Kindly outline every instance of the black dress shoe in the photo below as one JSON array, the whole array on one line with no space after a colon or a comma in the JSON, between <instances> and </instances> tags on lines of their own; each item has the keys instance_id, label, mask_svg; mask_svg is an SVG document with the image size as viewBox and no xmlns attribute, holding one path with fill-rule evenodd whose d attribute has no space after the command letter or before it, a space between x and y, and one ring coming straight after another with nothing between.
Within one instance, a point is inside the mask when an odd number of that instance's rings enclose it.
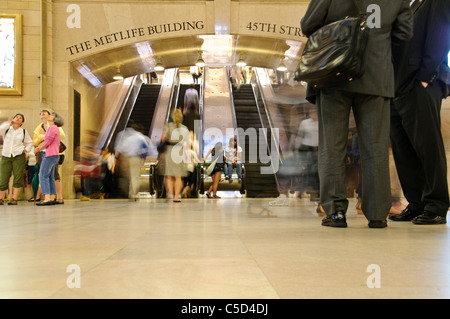
<instances>
[{"instance_id":1,"label":"black dress shoe","mask_svg":"<svg viewBox=\"0 0 450 319\"><path fill-rule=\"evenodd\" d=\"M425 225L429 225L446 224L446 218L429 212L425 211L423 213L413 219L412 221L414 224Z\"/></svg>"},{"instance_id":2,"label":"black dress shoe","mask_svg":"<svg viewBox=\"0 0 450 319\"><path fill-rule=\"evenodd\" d=\"M326 216L322 221L322 226L337 227L347 227L345 213L341 211L338 211L330 216Z\"/></svg>"},{"instance_id":3,"label":"black dress shoe","mask_svg":"<svg viewBox=\"0 0 450 319\"><path fill-rule=\"evenodd\" d=\"M370 220L368 224L369 228L383 228L387 227L387 221L385 220Z\"/></svg>"},{"instance_id":4,"label":"black dress shoe","mask_svg":"<svg viewBox=\"0 0 450 319\"><path fill-rule=\"evenodd\" d=\"M412 221L413 219L421 214L421 212L414 212L407 208L397 215L392 215L388 218L391 220L394 221Z\"/></svg>"}]
</instances>

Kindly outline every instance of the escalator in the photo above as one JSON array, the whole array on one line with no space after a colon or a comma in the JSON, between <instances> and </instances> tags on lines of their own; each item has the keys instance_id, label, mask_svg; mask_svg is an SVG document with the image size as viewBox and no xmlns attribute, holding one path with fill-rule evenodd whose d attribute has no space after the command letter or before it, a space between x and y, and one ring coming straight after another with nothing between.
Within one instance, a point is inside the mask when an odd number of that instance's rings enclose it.
<instances>
[{"instance_id":1,"label":"escalator","mask_svg":"<svg viewBox=\"0 0 450 319\"><path fill-rule=\"evenodd\" d=\"M155 109L160 91L162 85L156 84L143 84L140 91L132 112L129 119L142 126L145 135L149 132L152 122Z\"/></svg>"},{"instance_id":2,"label":"escalator","mask_svg":"<svg viewBox=\"0 0 450 319\"><path fill-rule=\"evenodd\" d=\"M157 84L141 84L138 92L134 100L128 103L124 107L117 126L112 135L110 145L116 145L116 136L128 126L132 120L140 129L144 135L148 135L151 127L154 115L161 89L161 85ZM116 197L123 198L128 198L128 187L129 183L128 170L121 171L119 164L117 175L118 185L120 185L112 196ZM148 190L148 178L144 177L148 175L148 166L141 167L141 190Z\"/></svg>"},{"instance_id":3,"label":"escalator","mask_svg":"<svg viewBox=\"0 0 450 319\"><path fill-rule=\"evenodd\" d=\"M130 105L125 105L118 121L118 124L113 133L109 144L115 146L117 134L125 129L128 125L130 121L133 121L141 127L143 134L148 135L152 122L157 103L161 88L161 85L157 84L141 84L135 100L126 103Z\"/></svg>"},{"instance_id":4,"label":"escalator","mask_svg":"<svg viewBox=\"0 0 450 319\"><path fill-rule=\"evenodd\" d=\"M242 128L244 132L252 128L256 129L257 135L261 134L260 128L267 127L267 135L265 139L258 138L256 161L250 159L250 140L240 129L238 133L238 139L239 143L243 149L245 157L243 161L246 173L245 178L246 197L251 198L267 198L279 196L278 186L275 174L261 174L261 168L268 165L261 162L260 154L270 152L266 141L271 141L271 130L263 123L267 118L267 114L265 114L264 108L258 108L251 84L241 84L239 90L233 89L233 96L235 113L236 115L237 127ZM254 145L252 150L254 153Z\"/></svg>"}]
</instances>

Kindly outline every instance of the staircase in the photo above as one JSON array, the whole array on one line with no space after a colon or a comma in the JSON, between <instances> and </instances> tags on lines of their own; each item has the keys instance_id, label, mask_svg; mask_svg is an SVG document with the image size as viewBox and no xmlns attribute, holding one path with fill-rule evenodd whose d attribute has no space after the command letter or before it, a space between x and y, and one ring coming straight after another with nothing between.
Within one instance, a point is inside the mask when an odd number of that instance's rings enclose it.
<instances>
[{"instance_id":1,"label":"staircase","mask_svg":"<svg viewBox=\"0 0 450 319\"><path fill-rule=\"evenodd\" d=\"M261 164L259 156L259 147L264 148L264 154L267 154L267 144L257 146L258 155L258 159L256 163L249 163L249 142L248 137L242 136L238 136L238 140L244 151L245 157L243 161L245 168L245 180L246 196L250 198L259 198L278 197L279 193L276 179L274 174L260 174L260 168L270 164ZM241 128L245 131L249 128L255 128L258 134L258 143L259 145L259 130L262 126L251 84L242 84L239 91L233 89L234 106L236 115L237 127ZM270 141L271 135L269 127L267 130L268 140ZM267 119L267 115L265 113L261 114L262 120Z\"/></svg>"}]
</instances>

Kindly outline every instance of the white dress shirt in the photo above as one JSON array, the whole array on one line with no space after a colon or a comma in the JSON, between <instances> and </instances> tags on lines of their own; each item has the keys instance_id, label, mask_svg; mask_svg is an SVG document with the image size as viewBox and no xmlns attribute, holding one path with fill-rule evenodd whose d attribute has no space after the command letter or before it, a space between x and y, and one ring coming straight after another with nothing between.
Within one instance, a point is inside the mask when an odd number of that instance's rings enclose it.
<instances>
[{"instance_id":1,"label":"white dress shirt","mask_svg":"<svg viewBox=\"0 0 450 319\"><path fill-rule=\"evenodd\" d=\"M26 130L24 136L24 129L21 127L15 129L11 126L9 122L5 122L0 125L0 133L3 137L3 143L2 156L9 157L14 157L23 153L25 148L26 153L30 152L32 147L32 141L30 136ZM7 129L9 131L6 133Z\"/></svg>"}]
</instances>

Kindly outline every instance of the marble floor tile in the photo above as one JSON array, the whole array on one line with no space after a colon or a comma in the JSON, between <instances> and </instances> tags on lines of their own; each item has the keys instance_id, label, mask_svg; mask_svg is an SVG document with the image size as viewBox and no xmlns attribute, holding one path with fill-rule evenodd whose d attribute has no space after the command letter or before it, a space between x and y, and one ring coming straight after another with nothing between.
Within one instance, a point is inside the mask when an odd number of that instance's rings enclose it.
<instances>
[{"instance_id":1,"label":"marble floor tile","mask_svg":"<svg viewBox=\"0 0 450 319\"><path fill-rule=\"evenodd\" d=\"M187 299L263 299L346 298L357 299L402 298L409 299L450 298L450 238L449 225L427 226L390 222L386 229L370 229L364 216L357 214L352 201L347 215L348 229L338 229L320 226L322 217L316 213L316 203L290 197L288 206L269 206L270 199L223 198L219 200L200 198L175 203L162 199L142 199L136 202L125 200L92 200L88 202L67 199L64 205L41 207L22 201L18 206L0 206L0 298L76 299L80 298Z\"/></svg>"}]
</instances>

